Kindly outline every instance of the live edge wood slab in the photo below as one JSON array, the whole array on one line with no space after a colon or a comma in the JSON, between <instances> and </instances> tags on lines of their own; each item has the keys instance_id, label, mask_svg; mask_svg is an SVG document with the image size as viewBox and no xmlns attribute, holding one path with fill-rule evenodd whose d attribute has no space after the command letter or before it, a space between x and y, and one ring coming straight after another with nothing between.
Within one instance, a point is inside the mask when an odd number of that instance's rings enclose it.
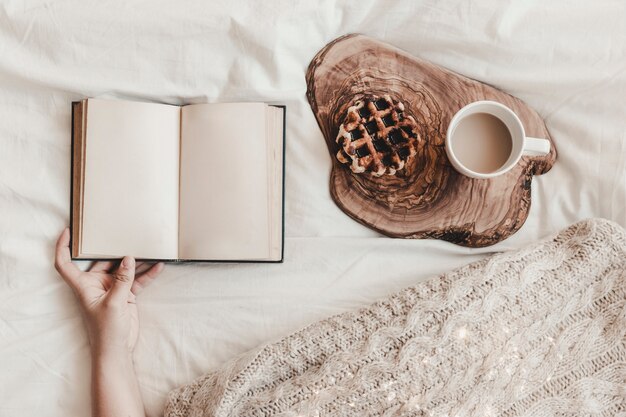
<instances>
[{"instance_id":1,"label":"live edge wood slab","mask_svg":"<svg viewBox=\"0 0 626 417\"><path fill-rule=\"evenodd\" d=\"M542 118L522 101L486 84L470 79L418 58L394 47L361 35L348 35L332 41L314 57L307 71L307 97L326 141L332 162L330 190L333 199L344 212L357 221L388 236L403 238L435 238L470 247L489 246L509 237L523 225L530 209L532 176L547 173L557 158L553 142L549 154L541 157L524 156L516 167L504 175L488 180L473 179L457 173L448 161L444 146L447 127L453 115L465 105L478 100L493 100L504 104L518 114L529 136L551 139ZM422 141L411 164L394 176L376 177L368 173L356 174L335 158L338 148L335 140L348 108L356 101L366 96L385 94L404 103L406 112L416 120Z\"/></svg>"}]
</instances>

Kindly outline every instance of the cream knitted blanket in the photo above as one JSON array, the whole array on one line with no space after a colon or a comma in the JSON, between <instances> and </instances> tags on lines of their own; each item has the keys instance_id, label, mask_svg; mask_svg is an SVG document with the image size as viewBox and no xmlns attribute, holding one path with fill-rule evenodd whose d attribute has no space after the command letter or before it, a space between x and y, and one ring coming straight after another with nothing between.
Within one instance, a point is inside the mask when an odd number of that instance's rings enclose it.
<instances>
[{"instance_id":1,"label":"cream knitted blanket","mask_svg":"<svg viewBox=\"0 0 626 417\"><path fill-rule=\"evenodd\" d=\"M626 416L626 233L617 225L604 220L589 220L570 226L554 238L518 251L499 254L404 290L360 311L342 314L311 325L296 333L237 359L219 371L212 372L171 393L165 416L450 416Z\"/></svg>"}]
</instances>

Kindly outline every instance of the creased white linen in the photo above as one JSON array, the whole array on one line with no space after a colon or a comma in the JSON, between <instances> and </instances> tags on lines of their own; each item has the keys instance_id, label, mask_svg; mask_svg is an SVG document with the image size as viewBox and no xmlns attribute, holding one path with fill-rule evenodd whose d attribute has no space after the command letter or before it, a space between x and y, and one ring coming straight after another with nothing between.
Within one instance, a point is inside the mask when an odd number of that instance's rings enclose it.
<instances>
[{"instance_id":1,"label":"creased white linen","mask_svg":"<svg viewBox=\"0 0 626 417\"><path fill-rule=\"evenodd\" d=\"M161 415L166 393L239 353L323 317L365 304L424 278L477 259L489 252L519 247L586 217L605 217L626 227L626 3L620 0L594 2L557 0L549 2L458 1L219 1L64 1L0 1L0 342L0 416L89 415L89 351L79 312L69 289L58 278L52 266L53 243L69 216L70 101L86 97L115 97L181 104L220 101L269 101L287 104L286 243L284 265L171 265L139 299L142 328L134 358L148 415ZM544 117L560 154L552 171L533 180L531 212L524 227L507 241L487 249L471 250L438 241L406 241L387 239L351 220L334 205L328 193L329 153L305 97L304 71L313 55L329 41L351 31L375 37L465 75L493 85L523 99Z\"/></svg>"}]
</instances>

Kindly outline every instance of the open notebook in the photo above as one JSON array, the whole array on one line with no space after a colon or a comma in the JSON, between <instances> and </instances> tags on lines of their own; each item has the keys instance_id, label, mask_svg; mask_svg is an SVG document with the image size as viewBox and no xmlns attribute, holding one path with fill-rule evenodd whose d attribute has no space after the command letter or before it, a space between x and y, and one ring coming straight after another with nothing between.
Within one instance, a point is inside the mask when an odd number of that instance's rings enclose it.
<instances>
[{"instance_id":1,"label":"open notebook","mask_svg":"<svg viewBox=\"0 0 626 417\"><path fill-rule=\"evenodd\" d=\"M283 254L284 146L285 107L259 103L234 103L200 104L182 106L114 100L88 99L73 103L72 154L71 251L74 259L94 259L117 258L128 255L143 259L189 261L282 261Z\"/></svg>"}]
</instances>

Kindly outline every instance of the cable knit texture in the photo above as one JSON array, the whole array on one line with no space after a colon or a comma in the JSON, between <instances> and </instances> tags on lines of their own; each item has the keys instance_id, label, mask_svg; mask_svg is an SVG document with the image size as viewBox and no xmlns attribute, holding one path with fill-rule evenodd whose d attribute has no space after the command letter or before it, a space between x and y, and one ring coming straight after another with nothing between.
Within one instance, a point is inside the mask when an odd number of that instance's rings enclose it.
<instances>
[{"instance_id":1,"label":"cable knit texture","mask_svg":"<svg viewBox=\"0 0 626 417\"><path fill-rule=\"evenodd\" d=\"M311 325L296 333L236 359L226 366L172 392L165 410L166 417L233 416L531 416L626 416L626 355L625 342L626 320L626 234L620 226L604 220L595 219L574 224L551 239L518 251L501 253L406 289L359 311L342 314Z\"/></svg>"}]
</instances>

